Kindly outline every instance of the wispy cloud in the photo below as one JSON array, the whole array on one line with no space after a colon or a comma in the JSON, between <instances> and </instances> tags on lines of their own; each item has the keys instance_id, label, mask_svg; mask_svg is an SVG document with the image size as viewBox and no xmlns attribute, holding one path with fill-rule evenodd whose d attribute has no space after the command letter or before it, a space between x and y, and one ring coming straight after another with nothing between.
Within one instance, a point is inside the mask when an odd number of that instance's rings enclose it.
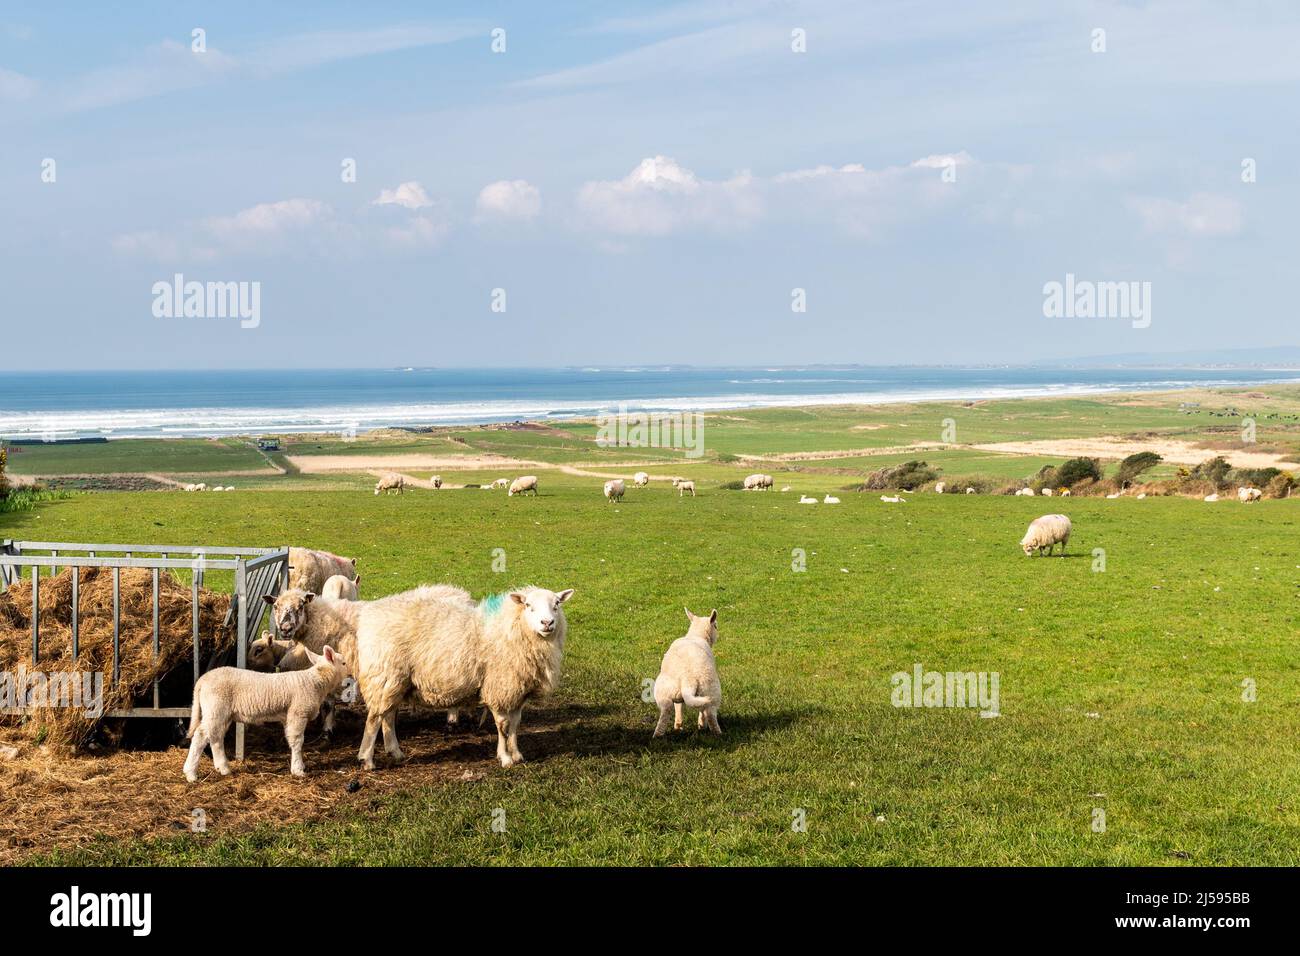
<instances>
[{"instance_id":1,"label":"wispy cloud","mask_svg":"<svg viewBox=\"0 0 1300 956\"><path fill-rule=\"evenodd\" d=\"M491 183L484 187L479 193L476 204L477 216L484 221L495 219L512 220L527 220L535 218L541 212L541 194L537 187L522 179L512 181L504 180Z\"/></svg>"},{"instance_id":2,"label":"wispy cloud","mask_svg":"<svg viewBox=\"0 0 1300 956\"><path fill-rule=\"evenodd\" d=\"M1147 232L1187 238L1211 238L1237 235L1244 225L1244 215L1241 203L1229 197L1205 193L1197 193L1182 201L1150 197L1134 197L1129 200L1130 207L1138 214Z\"/></svg>"}]
</instances>

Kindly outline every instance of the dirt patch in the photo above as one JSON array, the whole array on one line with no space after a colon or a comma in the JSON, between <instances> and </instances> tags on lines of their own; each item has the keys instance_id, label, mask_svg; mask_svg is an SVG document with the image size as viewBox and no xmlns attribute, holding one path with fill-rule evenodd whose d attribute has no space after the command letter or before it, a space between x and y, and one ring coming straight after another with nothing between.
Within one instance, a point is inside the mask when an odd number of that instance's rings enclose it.
<instances>
[{"instance_id":1,"label":"dirt patch","mask_svg":"<svg viewBox=\"0 0 1300 956\"><path fill-rule=\"evenodd\" d=\"M84 846L108 836L116 840L153 838L190 833L196 809L202 810L208 832L192 835L195 840L248 831L263 822L279 825L323 818L351 808L365 808L382 796L430 784L468 786L494 772L504 773L495 760L496 734L492 728L475 729L472 715L461 716L467 730L448 731L442 713L428 712L417 715L402 714L398 729L407 760L393 765L381 751L375 771L362 771L355 760L363 719L353 714L341 714L333 743L310 735L304 751L308 777L296 779L288 773L289 752L280 727L249 727L245 762L232 762L233 774L221 778L205 753L198 783L186 784L181 772L187 749L180 745L159 751L59 757L41 748L27 748L14 760L0 761L0 865L10 865L29 855ZM527 757L540 761L554 745L543 739L576 720L576 711L563 707L526 713L520 741Z\"/></svg>"},{"instance_id":2,"label":"dirt patch","mask_svg":"<svg viewBox=\"0 0 1300 956\"><path fill-rule=\"evenodd\" d=\"M164 491L175 490L179 483L159 476L140 474L101 474L97 475L65 475L51 476L40 480L41 484L52 490L105 491Z\"/></svg>"},{"instance_id":3,"label":"dirt patch","mask_svg":"<svg viewBox=\"0 0 1300 956\"><path fill-rule=\"evenodd\" d=\"M1236 468L1260 468L1275 467L1286 470L1300 469L1297 463L1284 460L1280 455L1268 452L1209 447L1200 443L1173 439L1152 439L1136 440L1107 436L1089 439L1018 441L980 444L969 446L976 449L1001 453L1069 458L1074 457L1091 457L1116 460L1144 451L1154 451L1170 463L1194 465L1220 454Z\"/></svg>"}]
</instances>

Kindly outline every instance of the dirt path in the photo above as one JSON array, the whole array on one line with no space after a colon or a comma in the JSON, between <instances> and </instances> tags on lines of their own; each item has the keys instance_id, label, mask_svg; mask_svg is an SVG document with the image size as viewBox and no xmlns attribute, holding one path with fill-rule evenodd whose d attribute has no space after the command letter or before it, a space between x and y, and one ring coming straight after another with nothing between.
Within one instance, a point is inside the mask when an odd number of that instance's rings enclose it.
<instances>
[{"instance_id":1,"label":"dirt path","mask_svg":"<svg viewBox=\"0 0 1300 956\"><path fill-rule=\"evenodd\" d=\"M1204 447L1198 443L1172 439L1133 440L1110 436L1097 438L1060 440L1041 440L988 443L967 446L976 449L1001 453L1058 457L1093 457L1116 460L1144 451L1151 451L1161 455L1167 462L1192 465L1199 464L1216 455L1221 455L1235 467L1246 468L1260 468L1273 467L1286 470L1300 469L1300 464L1288 461L1273 453L1244 451L1240 449L1217 449Z\"/></svg>"}]
</instances>

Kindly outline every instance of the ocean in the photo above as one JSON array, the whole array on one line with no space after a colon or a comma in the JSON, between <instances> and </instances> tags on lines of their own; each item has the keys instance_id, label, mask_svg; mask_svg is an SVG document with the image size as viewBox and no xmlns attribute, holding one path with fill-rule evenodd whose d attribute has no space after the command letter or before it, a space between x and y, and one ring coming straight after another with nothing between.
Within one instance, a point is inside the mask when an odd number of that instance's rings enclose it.
<instances>
[{"instance_id":1,"label":"ocean","mask_svg":"<svg viewBox=\"0 0 1300 956\"><path fill-rule=\"evenodd\" d=\"M1197 386L1228 386L1300 381L1295 369L1223 368L863 367L711 368L658 366L543 369L447 369L57 372L0 372L0 438L56 439L79 437L210 437L267 433L363 431L374 428L480 424L521 419L554 420L590 416L626 405L629 410L718 410L754 407L982 399L1165 390Z\"/></svg>"}]
</instances>

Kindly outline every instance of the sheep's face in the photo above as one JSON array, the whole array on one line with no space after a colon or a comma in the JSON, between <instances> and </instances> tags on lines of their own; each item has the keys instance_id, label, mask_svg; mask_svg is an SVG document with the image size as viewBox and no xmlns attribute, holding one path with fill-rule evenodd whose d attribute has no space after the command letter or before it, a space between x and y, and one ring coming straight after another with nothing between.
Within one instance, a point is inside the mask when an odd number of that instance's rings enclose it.
<instances>
[{"instance_id":1,"label":"sheep's face","mask_svg":"<svg viewBox=\"0 0 1300 956\"><path fill-rule=\"evenodd\" d=\"M573 588L556 593L539 587L525 591L511 592L510 598L522 607L522 614L527 625L531 631L544 637L549 637L555 634L564 621L564 616L561 606L573 593Z\"/></svg>"},{"instance_id":2,"label":"sheep's face","mask_svg":"<svg viewBox=\"0 0 1300 956\"><path fill-rule=\"evenodd\" d=\"M1022 548L1026 556L1032 556L1036 549L1032 543L1022 542Z\"/></svg>"},{"instance_id":3,"label":"sheep's face","mask_svg":"<svg viewBox=\"0 0 1300 956\"><path fill-rule=\"evenodd\" d=\"M286 639L293 639L306 624L309 604L316 596L313 592L296 589L289 589L273 600L268 594L265 599L272 607L272 621L281 638Z\"/></svg>"},{"instance_id":4,"label":"sheep's face","mask_svg":"<svg viewBox=\"0 0 1300 956\"><path fill-rule=\"evenodd\" d=\"M269 631L264 631L260 639L252 642L249 646L247 654L247 665L249 669L264 672L273 672L276 668L276 662L271 644L272 636Z\"/></svg>"}]
</instances>

